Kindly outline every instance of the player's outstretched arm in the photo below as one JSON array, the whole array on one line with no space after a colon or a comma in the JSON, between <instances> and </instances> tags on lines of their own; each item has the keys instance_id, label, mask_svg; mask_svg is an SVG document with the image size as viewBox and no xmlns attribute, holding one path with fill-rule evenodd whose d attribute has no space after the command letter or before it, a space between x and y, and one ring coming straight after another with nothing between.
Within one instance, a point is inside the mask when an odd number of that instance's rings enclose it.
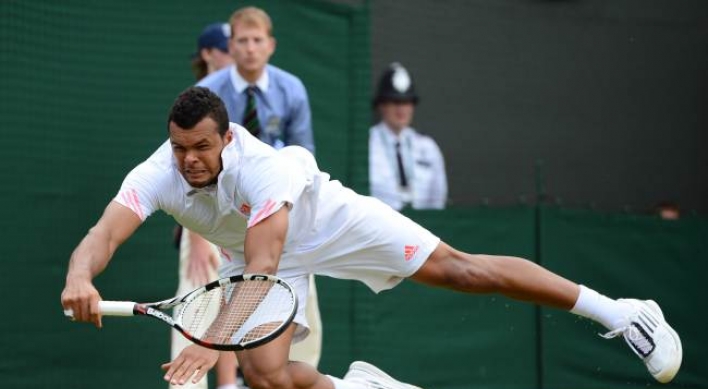
<instances>
[{"instance_id":1,"label":"player's outstretched arm","mask_svg":"<svg viewBox=\"0 0 708 389\"><path fill-rule=\"evenodd\" d=\"M93 322L97 327L101 327L101 318L98 308L98 302L102 299L92 283L93 278L104 270L117 248L138 228L142 221L132 210L116 202L111 202L107 207L96 225L92 227L71 255L65 286L61 296L61 303L64 308L73 310L74 320Z\"/></svg>"}]
</instances>

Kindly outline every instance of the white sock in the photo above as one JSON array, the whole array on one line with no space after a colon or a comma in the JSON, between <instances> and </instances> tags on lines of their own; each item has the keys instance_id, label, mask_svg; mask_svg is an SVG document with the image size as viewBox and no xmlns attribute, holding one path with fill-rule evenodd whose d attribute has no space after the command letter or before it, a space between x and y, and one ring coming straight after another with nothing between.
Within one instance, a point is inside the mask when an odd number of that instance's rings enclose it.
<instances>
[{"instance_id":1,"label":"white sock","mask_svg":"<svg viewBox=\"0 0 708 389\"><path fill-rule=\"evenodd\" d=\"M334 386L335 389L367 389L360 383L352 382L343 380L329 375L326 376L333 382Z\"/></svg>"},{"instance_id":2,"label":"white sock","mask_svg":"<svg viewBox=\"0 0 708 389\"><path fill-rule=\"evenodd\" d=\"M607 297L580 284L580 293L578 299L570 312L593 320L598 322L610 330L613 330L627 324L627 318L629 305Z\"/></svg>"},{"instance_id":3,"label":"white sock","mask_svg":"<svg viewBox=\"0 0 708 389\"><path fill-rule=\"evenodd\" d=\"M218 389L238 389L236 384L234 383L230 383L232 384L228 384L220 385L216 388Z\"/></svg>"}]
</instances>

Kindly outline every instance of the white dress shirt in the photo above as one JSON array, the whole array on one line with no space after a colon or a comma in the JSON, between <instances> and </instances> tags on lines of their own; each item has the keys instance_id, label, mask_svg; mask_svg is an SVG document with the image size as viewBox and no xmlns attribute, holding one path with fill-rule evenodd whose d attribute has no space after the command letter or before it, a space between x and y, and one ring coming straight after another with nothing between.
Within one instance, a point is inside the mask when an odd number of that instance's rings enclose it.
<instances>
[{"instance_id":1,"label":"white dress shirt","mask_svg":"<svg viewBox=\"0 0 708 389\"><path fill-rule=\"evenodd\" d=\"M412 128L408 127L403 129L399 134L395 134L385 123L381 122L370 129L369 148L369 178L371 195L381 200L398 211L407 205L411 205L415 209L444 209L447 199L448 187L443 156L436 142L430 137L418 133ZM396 157L396 142L399 142L404 171L409 186L403 188L400 184L398 165Z\"/></svg>"}]
</instances>

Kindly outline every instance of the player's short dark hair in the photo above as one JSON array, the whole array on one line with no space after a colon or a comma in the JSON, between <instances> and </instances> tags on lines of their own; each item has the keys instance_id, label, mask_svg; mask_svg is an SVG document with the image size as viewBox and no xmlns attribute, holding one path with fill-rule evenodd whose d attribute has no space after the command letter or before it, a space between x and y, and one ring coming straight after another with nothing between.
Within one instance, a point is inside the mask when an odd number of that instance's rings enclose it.
<instances>
[{"instance_id":1,"label":"player's short dark hair","mask_svg":"<svg viewBox=\"0 0 708 389\"><path fill-rule=\"evenodd\" d=\"M222 100L215 94L205 87L194 86L188 88L177 97L170 111L167 122L168 130L170 122L174 122L179 127L186 130L194 128L197 124L205 118L209 117L217 123L219 133L221 136L225 135L229 127L228 115Z\"/></svg>"}]
</instances>

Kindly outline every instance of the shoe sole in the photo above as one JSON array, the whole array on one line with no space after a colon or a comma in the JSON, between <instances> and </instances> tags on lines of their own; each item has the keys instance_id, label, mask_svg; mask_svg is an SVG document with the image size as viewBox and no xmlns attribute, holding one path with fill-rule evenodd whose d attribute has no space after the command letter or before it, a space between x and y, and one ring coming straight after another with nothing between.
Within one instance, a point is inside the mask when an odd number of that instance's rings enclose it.
<instances>
[{"instance_id":1,"label":"shoe sole","mask_svg":"<svg viewBox=\"0 0 708 389\"><path fill-rule=\"evenodd\" d=\"M383 379L389 380L397 384L402 386L407 389L422 389L422 388L401 382L397 380L381 370L374 366L370 364L364 362L358 361L354 361L350 366L349 371L358 370L365 372Z\"/></svg>"},{"instance_id":2,"label":"shoe sole","mask_svg":"<svg viewBox=\"0 0 708 389\"><path fill-rule=\"evenodd\" d=\"M668 383L675 377L679 370L682 362L682 354L683 356L682 344L680 338L676 332L666 321L662 311L657 303L652 300L647 300L643 302L655 313L660 317L663 323L662 323L674 340L676 345L678 346L678 357L672 362L670 366L665 369L653 377L661 383Z\"/></svg>"}]
</instances>

